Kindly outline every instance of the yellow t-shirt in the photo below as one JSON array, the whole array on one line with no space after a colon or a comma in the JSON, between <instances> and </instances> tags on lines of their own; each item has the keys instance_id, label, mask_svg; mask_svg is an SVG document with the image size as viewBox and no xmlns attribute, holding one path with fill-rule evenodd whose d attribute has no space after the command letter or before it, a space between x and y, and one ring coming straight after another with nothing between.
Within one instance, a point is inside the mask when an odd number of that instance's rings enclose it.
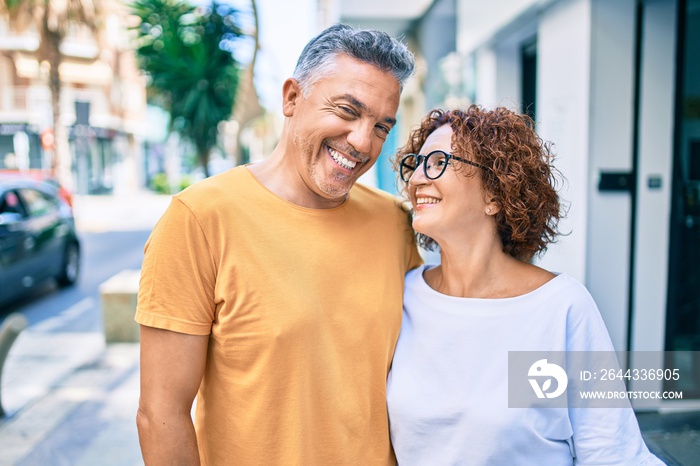
<instances>
[{"instance_id":1,"label":"yellow t-shirt","mask_svg":"<svg viewBox=\"0 0 700 466\"><path fill-rule=\"evenodd\" d=\"M390 195L356 184L343 206L328 210L303 208L281 199L261 185L244 166L203 181L177 195L154 230L146 246L136 317L140 324L184 333L210 336L205 373L198 393L195 425L203 465L394 465L389 436L385 392L387 374L400 330L404 274L421 263L406 214Z\"/></svg>"}]
</instances>

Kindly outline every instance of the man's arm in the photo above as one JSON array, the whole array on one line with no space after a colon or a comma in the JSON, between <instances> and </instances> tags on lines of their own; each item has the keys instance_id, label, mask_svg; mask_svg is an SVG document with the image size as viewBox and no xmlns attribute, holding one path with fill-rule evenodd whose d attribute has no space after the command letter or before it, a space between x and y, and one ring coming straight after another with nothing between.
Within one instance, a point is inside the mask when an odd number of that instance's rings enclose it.
<instances>
[{"instance_id":1,"label":"man's arm","mask_svg":"<svg viewBox=\"0 0 700 466\"><path fill-rule=\"evenodd\" d=\"M140 334L140 397L137 415L137 424L142 454L146 465L200 465L194 426L191 417L191 408L202 378L205 366L209 336L189 335L141 325Z\"/></svg>"}]
</instances>

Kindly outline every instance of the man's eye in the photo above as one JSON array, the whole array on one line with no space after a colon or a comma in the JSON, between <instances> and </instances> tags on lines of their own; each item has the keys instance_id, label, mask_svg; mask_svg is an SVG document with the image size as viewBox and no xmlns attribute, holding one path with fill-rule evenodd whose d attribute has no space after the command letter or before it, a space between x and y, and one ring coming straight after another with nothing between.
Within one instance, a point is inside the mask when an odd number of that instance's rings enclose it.
<instances>
[{"instance_id":1,"label":"man's eye","mask_svg":"<svg viewBox=\"0 0 700 466\"><path fill-rule=\"evenodd\" d=\"M388 127L383 125L376 125L375 127L377 131L380 136L384 136L388 135L391 129L391 128Z\"/></svg>"},{"instance_id":2,"label":"man's eye","mask_svg":"<svg viewBox=\"0 0 700 466\"><path fill-rule=\"evenodd\" d=\"M352 108L345 106L339 106L340 110L344 113L349 116L357 116L356 112Z\"/></svg>"}]
</instances>

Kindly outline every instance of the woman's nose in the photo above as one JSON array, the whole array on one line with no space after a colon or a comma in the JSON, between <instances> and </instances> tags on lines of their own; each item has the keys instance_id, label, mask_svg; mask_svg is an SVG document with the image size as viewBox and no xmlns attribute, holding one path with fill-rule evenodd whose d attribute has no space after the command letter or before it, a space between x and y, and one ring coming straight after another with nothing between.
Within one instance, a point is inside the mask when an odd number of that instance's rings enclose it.
<instances>
[{"instance_id":1,"label":"woman's nose","mask_svg":"<svg viewBox=\"0 0 700 466\"><path fill-rule=\"evenodd\" d=\"M422 160L416 167L411 175L409 179L409 184L414 185L419 185L428 183L429 181L425 174L425 165L426 161Z\"/></svg>"}]
</instances>

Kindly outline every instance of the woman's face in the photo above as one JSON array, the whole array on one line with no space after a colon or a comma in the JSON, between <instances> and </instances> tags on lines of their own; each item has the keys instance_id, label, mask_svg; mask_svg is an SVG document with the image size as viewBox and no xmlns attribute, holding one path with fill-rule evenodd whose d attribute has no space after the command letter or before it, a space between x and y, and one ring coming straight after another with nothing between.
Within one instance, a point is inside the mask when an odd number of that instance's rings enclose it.
<instances>
[{"instance_id":1,"label":"woman's face","mask_svg":"<svg viewBox=\"0 0 700 466\"><path fill-rule=\"evenodd\" d=\"M482 185L478 168L450 159L444 173L438 179L432 180L425 176L423 164L416 168L408 182L408 193L414 209L413 229L432 238L442 245L450 238L462 238L466 235L472 235L488 225L493 232L493 221L487 210L492 207L487 201ZM419 155L426 155L437 149L453 155L452 141L453 131L449 125L445 125L432 132L421 148ZM470 160L470 154L453 154L456 156Z\"/></svg>"}]
</instances>

